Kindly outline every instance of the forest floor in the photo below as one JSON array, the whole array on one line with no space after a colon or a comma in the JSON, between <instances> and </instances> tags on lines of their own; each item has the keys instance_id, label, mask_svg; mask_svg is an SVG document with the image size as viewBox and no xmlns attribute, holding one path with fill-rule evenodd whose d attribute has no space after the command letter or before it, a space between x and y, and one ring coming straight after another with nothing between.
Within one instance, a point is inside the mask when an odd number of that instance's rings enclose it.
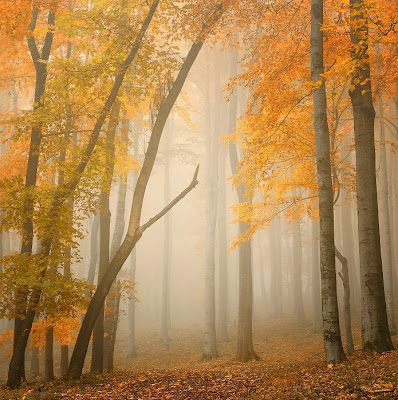
<instances>
[{"instance_id":1,"label":"forest floor","mask_svg":"<svg viewBox=\"0 0 398 400\"><path fill-rule=\"evenodd\" d=\"M298 328L290 319L284 318L255 323L255 348L262 360L245 363L234 361L235 344L233 334L230 342L219 344L220 359L213 361L199 361L203 345L203 332L199 329L172 330L170 343L166 345L160 343L158 335L139 335L137 357L127 361L122 355L127 343L121 339L116 352L116 373L99 376L86 375L79 381L69 381L57 380L50 383L39 381L30 382L17 391L0 389L0 400L7 400L110 399L115 400L162 399L210 399L347 399L398 399L398 350L381 355L363 354L359 348L360 342L359 330L355 328L354 339L357 345L353 356L348 357L348 361L335 367L324 365L322 335L313 333L311 326L307 325Z\"/></svg>"}]
</instances>

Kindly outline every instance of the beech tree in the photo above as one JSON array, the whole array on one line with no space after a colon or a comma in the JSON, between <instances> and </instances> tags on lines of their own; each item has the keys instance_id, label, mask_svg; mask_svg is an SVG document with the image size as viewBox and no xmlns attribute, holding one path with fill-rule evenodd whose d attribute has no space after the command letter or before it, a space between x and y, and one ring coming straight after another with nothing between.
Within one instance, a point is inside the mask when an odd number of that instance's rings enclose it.
<instances>
[{"instance_id":1,"label":"beech tree","mask_svg":"<svg viewBox=\"0 0 398 400\"><path fill-rule=\"evenodd\" d=\"M356 179L357 201L361 286L362 345L365 350L387 351L393 349L391 338L388 325L383 278L383 273L381 256L377 195L374 135L375 113L372 96L372 85L369 59L368 36L368 24L366 14L366 4L361 0L350 0L350 10L351 32L353 70L352 85L349 92L353 108L356 164Z\"/></svg>"}]
</instances>

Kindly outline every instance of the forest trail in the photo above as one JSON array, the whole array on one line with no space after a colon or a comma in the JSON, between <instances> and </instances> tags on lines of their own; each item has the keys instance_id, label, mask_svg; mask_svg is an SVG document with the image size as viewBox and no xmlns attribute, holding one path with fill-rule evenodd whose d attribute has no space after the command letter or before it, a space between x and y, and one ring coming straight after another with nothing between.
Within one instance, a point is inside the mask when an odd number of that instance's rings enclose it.
<instances>
[{"instance_id":1,"label":"forest trail","mask_svg":"<svg viewBox=\"0 0 398 400\"><path fill-rule=\"evenodd\" d=\"M240 363L233 361L235 347L233 335L230 342L221 344L219 349L221 356L218 360L209 362L200 362L200 351L202 347L202 332L198 330L172 330L171 335L172 340L168 346L160 344L158 335L139 335L137 339L138 356L130 361L121 356L125 344L122 337L116 352L116 363L118 370L115 374L98 376L86 376L77 383L58 380L52 383L33 383L13 392L0 390L0 399L5 400L108 399L117 400L160 399L210 399L371 399L398 398L398 352L391 352L377 356L364 354L358 349L348 362L336 367L324 366L321 334L313 333L310 324L298 329L290 319L279 319L255 323L255 348L261 356L260 362ZM355 344L360 343L359 331L354 329Z\"/></svg>"}]
</instances>

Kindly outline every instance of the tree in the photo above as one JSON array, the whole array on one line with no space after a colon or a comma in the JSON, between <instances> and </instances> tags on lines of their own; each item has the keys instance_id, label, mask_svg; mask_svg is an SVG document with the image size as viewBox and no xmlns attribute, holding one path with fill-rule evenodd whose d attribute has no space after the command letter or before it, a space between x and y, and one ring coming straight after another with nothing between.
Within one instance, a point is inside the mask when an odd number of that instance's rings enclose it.
<instances>
[{"instance_id":1,"label":"tree","mask_svg":"<svg viewBox=\"0 0 398 400\"><path fill-rule=\"evenodd\" d=\"M354 119L354 126L356 165L356 177L358 224L360 264L360 275L362 300L361 304L362 326L362 346L364 350L387 351L393 349L387 318L380 245L379 223L377 195L374 135L375 112L373 104L368 42L368 28L366 16L366 4L361 0L350 0L350 14L352 51L351 56L353 64L352 84L349 93L351 99Z\"/></svg>"},{"instance_id":2,"label":"tree","mask_svg":"<svg viewBox=\"0 0 398 400\"><path fill-rule=\"evenodd\" d=\"M144 161L139 175L134 193L127 233L121 245L110 263L91 300L81 326L69 366L67 376L71 378L80 378L92 330L105 299L118 273L134 247L145 231L153 224L162 217L192 190L197 184L198 169L197 169L189 186L183 191L167 206L160 212L146 223L141 226L141 216L144 197L147 185L152 171L161 137L165 124L186 80L187 76L203 45L205 39L209 32L221 17L230 3L226 1L218 4L205 22L204 26L199 37L191 47L167 95L161 102L152 131ZM154 2L151 11L155 11L156 7Z\"/></svg>"},{"instance_id":3,"label":"tree","mask_svg":"<svg viewBox=\"0 0 398 400\"><path fill-rule=\"evenodd\" d=\"M322 30L323 22L323 0L312 0L311 5L311 76L314 87L313 97L314 111L314 122L316 145L318 187L320 228L320 257L323 324L324 342L327 363L338 363L344 360L344 354L342 346L339 323L339 315L337 297L334 232L334 212L333 208L334 198L332 184L332 173L330 157L330 142L327 115L327 103L326 88L324 78L324 58L323 34Z\"/></svg>"},{"instance_id":4,"label":"tree","mask_svg":"<svg viewBox=\"0 0 398 400\"><path fill-rule=\"evenodd\" d=\"M38 256L40 269L39 280L45 278L47 271L46 260L50 254L54 230L53 223L61 213L62 207L78 185L81 177L85 170L96 145L101 130L112 107L116 100L119 91L121 87L127 71L135 58L139 50L145 34L156 11L159 1L154 1L131 47L127 56L121 64L120 70L118 70L111 90L102 108L91 132L90 138L83 152L82 158L75 168L75 175L68 181L63 184L61 188L56 194L51 204L49 212L47 213L49 222L44 231L47 237L43 244L42 250ZM29 335L36 312L35 308L40 301L42 290L40 286L33 288L27 309L20 329L16 330L17 332L13 354L10 363L7 383L7 387L14 388L20 384L22 377L24 355ZM27 175L33 180L29 184L34 186L36 180L39 150L37 149L33 152L31 164L28 163L28 168ZM38 132L32 130L40 139L38 143L40 146L41 136L41 129ZM24 229L32 231L33 227L29 222ZM37 147L36 139L33 136L33 148ZM38 66L39 70L42 74L42 67ZM52 16L50 22L54 21ZM47 34L52 35L52 31ZM26 253L22 250L22 254ZM37 63L41 65L46 64Z\"/></svg>"}]
</instances>

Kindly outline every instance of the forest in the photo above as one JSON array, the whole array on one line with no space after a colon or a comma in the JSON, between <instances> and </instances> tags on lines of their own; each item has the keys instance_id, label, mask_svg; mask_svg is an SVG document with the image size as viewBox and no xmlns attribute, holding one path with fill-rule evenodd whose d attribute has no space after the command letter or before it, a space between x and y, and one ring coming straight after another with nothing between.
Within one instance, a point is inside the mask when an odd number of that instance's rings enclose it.
<instances>
[{"instance_id":1,"label":"forest","mask_svg":"<svg viewBox=\"0 0 398 400\"><path fill-rule=\"evenodd\" d=\"M379 0L0 0L0 400L115 399L232 399L398 399L397 309L398 305L398 145L398 1Z\"/></svg>"}]
</instances>

